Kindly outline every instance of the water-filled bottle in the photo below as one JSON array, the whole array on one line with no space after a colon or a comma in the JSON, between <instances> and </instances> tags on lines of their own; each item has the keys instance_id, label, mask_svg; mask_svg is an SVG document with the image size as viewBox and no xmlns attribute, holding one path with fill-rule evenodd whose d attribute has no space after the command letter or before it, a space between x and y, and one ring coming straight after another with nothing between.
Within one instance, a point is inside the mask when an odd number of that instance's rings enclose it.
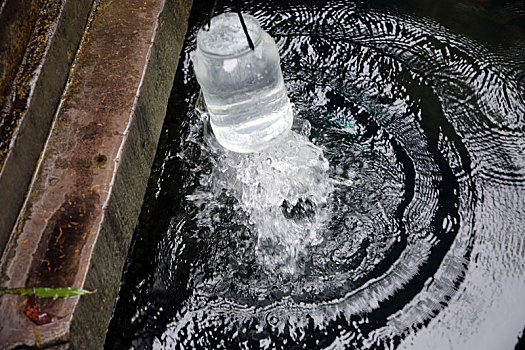
<instances>
[{"instance_id":1,"label":"water-filled bottle","mask_svg":"<svg viewBox=\"0 0 525 350\"><path fill-rule=\"evenodd\" d=\"M193 57L194 68L210 117L210 124L217 140L224 147L232 151L245 153L260 151L282 140L291 128L293 120L293 113L284 83L280 66L280 59L277 47L274 41L260 26L255 17L243 15L250 36L254 45L254 50L250 49L238 15L234 13L226 13L212 18L208 31L202 27L197 34L197 48Z\"/></svg>"}]
</instances>

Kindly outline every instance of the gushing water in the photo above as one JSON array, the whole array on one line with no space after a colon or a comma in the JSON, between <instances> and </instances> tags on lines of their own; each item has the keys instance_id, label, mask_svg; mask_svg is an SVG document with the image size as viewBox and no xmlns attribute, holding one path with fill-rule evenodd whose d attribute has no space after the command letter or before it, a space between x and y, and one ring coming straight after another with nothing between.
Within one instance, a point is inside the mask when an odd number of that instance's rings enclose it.
<instances>
[{"instance_id":1,"label":"gushing water","mask_svg":"<svg viewBox=\"0 0 525 350\"><path fill-rule=\"evenodd\" d=\"M261 153L241 154L227 151L218 146L212 136L208 134L204 151L209 153L213 163L213 169L211 175L201 179L201 189L186 198L202 209L197 216L199 224L213 229L215 223L221 223L220 214L214 213L216 201L221 195L229 197L236 202L233 209L242 211L249 218L247 223L253 230L256 236L255 252L257 264L271 273L280 272L285 275L295 275L297 259L306 258L307 247L318 245L323 241L320 231L322 226L328 218L327 202L332 190L332 182L328 175L328 161L324 158L322 149L310 142L307 138L310 129L308 121L296 120L296 127L299 132L292 132L282 141ZM208 114L201 111L201 121L208 123Z\"/></svg>"}]
</instances>

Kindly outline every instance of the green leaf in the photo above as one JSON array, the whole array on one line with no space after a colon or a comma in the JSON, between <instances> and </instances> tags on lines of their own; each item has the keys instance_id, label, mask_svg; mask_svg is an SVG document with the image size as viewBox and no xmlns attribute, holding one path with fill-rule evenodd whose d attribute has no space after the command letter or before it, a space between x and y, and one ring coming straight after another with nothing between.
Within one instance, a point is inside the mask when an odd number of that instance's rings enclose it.
<instances>
[{"instance_id":1,"label":"green leaf","mask_svg":"<svg viewBox=\"0 0 525 350\"><path fill-rule=\"evenodd\" d=\"M0 289L0 294L34 295L38 297L54 298L65 297L69 297L73 296L89 294L94 293L94 291L88 291L83 289L77 288L65 287L67 288L26 288L4 289Z\"/></svg>"}]
</instances>

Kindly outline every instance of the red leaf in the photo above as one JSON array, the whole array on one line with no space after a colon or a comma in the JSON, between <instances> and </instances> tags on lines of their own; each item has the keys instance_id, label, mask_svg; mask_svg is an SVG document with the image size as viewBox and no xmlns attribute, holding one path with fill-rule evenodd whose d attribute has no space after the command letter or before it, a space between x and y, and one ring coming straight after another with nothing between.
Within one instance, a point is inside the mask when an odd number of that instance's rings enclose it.
<instances>
[{"instance_id":1,"label":"red leaf","mask_svg":"<svg viewBox=\"0 0 525 350\"><path fill-rule=\"evenodd\" d=\"M40 312L38 300L34 295L29 295L27 303L24 309L24 314L32 321L38 325L50 324L48 323L56 322L64 317L55 316L49 313L44 312Z\"/></svg>"}]
</instances>

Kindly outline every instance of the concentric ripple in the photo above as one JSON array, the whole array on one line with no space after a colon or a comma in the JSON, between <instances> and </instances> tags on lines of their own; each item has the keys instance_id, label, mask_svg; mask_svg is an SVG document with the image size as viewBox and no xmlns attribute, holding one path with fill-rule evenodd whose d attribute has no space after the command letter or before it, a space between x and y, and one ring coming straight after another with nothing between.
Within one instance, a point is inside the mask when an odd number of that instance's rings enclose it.
<instances>
[{"instance_id":1,"label":"concentric ripple","mask_svg":"<svg viewBox=\"0 0 525 350\"><path fill-rule=\"evenodd\" d=\"M185 121L179 126L182 142L166 147L158 168L154 202L163 196L173 198L165 229L155 245L154 271L138 281L128 276L130 298L140 299L133 318L135 347L174 348L267 348L437 348L511 348L524 327L525 311L519 296L525 285L525 246L521 229L525 223L525 64L523 55L494 53L480 43L449 31L434 21L344 1L330 1L323 5L250 4L254 15L276 40L281 52L283 73L296 116L293 130L286 141L263 153L247 155L228 152L219 146L207 126L207 116L200 105L190 57L195 45L196 27L191 29L185 49L183 70ZM145 234L165 209L150 203L137 234ZM510 324L498 333L493 326L507 317ZM137 238L134 259L138 259L141 238ZM167 169L177 170L177 181Z\"/></svg>"}]
</instances>

